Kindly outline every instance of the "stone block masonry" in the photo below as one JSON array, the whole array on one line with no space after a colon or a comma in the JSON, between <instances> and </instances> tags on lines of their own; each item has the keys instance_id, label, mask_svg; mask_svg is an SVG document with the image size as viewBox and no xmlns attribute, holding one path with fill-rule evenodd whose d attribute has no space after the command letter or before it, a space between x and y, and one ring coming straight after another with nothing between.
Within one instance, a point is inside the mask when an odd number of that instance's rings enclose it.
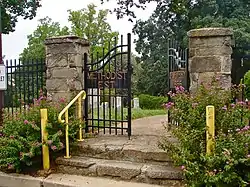
<instances>
[{"instance_id":1,"label":"stone block masonry","mask_svg":"<svg viewBox=\"0 0 250 187\"><path fill-rule=\"evenodd\" d=\"M231 58L232 50L232 44L233 30L226 28L204 28L200 29L195 29L188 32L189 40L189 62L190 84L190 91L191 93L196 91L201 83L205 84L210 83L212 78L216 75L219 79L222 87L226 89L230 89L231 85L231 72L232 62Z\"/></svg>"},{"instance_id":2,"label":"stone block masonry","mask_svg":"<svg viewBox=\"0 0 250 187\"><path fill-rule=\"evenodd\" d=\"M76 36L61 36L59 37L55 37L49 38L45 40L46 50L46 61L47 71L46 88L49 95L51 95L53 101L57 101L60 98L66 98L67 100L71 99L75 94L75 90L78 94L79 91L83 90L84 86L83 79L83 53L89 53L90 46L88 41L80 38Z\"/></svg>"}]
</instances>

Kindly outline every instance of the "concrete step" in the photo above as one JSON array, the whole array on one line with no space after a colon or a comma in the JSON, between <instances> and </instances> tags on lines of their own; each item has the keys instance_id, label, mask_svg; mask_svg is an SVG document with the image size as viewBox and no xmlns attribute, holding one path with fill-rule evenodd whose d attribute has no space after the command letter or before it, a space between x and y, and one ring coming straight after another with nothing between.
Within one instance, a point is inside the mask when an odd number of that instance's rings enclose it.
<instances>
[{"instance_id":1,"label":"concrete step","mask_svg":"<svg viewBox=\"0 0 250 187\"><path fill-rule=\"evenodd\" d=\"M92 176L105 177L115 179L145 183L161 185L166 185L170 187L177 187L181 186L181 181L183 177L181 170L172 167L155 164L143 163L127 161L110 160L93 158L85 157L78 157L74 156L73 158L67 159L61 157L56 160L58 166L57 168L59 173L80 175L85 176Z\"/></svg>"},{"instance_id":2,"label":"concrete step","mask_svg":"<svg viewBox=\"0 0 250 187\"><path fill-rule=\"evenodd\" d=\"M102 178L90 177L79 176L75 175L61 174L53 174L48 177L48 178L44 180L43 185L45 187L108 187L112 186L117 187L161 187L158 185L146 184L130 182L120 181L115 180L111 179Z\"/></svg>"},{"instance_id":3,"label":"concrete step","mask_svg":"<svg viewBox=\"0 0 250 187\"><path fill-rule=\"evenodd\" d=\"M145 163L153 163L160 162L164 165L172 165L172 162L167 153L162 150L157 146L159 137L150 136L146 136L134 137L130 140L126 137L122 136L120 137L113 136L109 137L104 136L106 137L91 138L81 142L78 146L74 148L73 152L75 156L84 156L88 157L105 159L133 161Z\"/></svg>"}]
</instances>

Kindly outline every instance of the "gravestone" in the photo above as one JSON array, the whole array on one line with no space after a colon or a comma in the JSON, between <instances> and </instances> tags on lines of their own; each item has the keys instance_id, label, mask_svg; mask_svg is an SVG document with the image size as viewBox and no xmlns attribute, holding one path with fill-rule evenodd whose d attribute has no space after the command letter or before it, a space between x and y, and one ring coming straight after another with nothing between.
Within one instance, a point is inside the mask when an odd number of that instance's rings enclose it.
<instances>
[{"instance_id":1,"label":"gravestone","mask_svg":"<svg viewBox=\"0 0 250 187\"><path fill-rule=\"evenodd\" d=\"M120 111L122 106L122 97L116 97L116 106L114 107L116 107L118 111Z\"/></svg>"},{"instance_id":2,"label":"gravestone","mask_svg":"<svg viewBox=\"0 0 250 187\"><path fill-rule=\"evenodd\" d=\"M134 109L139 109L140 108L139 103L139 98L134 98L133 100L134 104L134 108L133 106Z\"/></svg>"},{"instance_id":3,"label":"gravestone","mask_svg":"<svg viewBox=\"0 0 250 187\"><path fill-rule=\"evenodd\" d=\"M98 89L92 88L94 89L88 89L88 95L89 93L88 101L90 106L91 104L91 108L94 109L98 108L98 107L100 100L100 96L98 96ZM100 94L100 91L99 92Z\"/></svg>"}]
</instances>

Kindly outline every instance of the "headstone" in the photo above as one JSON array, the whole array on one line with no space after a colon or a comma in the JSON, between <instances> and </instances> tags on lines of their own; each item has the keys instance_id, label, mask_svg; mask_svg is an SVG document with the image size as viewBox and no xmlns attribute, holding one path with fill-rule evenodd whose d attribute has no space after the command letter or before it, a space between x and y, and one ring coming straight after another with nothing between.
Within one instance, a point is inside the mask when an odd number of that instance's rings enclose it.
<instances>
[{"instance_id":1,"label":"headstone","mask_svg":"<svg viewBox=\"0 0 250 187\"><path fill-rule=\"evenodd\" d=\"M94 109L97 108L99 104L98 101L98 97L99 97L99 103L100 101L100 96L98 96L97 97L98 93L98 89L90 89L88 90L89 98L88 96L89 105L93 106L90 108Z\"/></svg>"},{"instance_id":2,"label":"headstone","mask_svg":"<svg viewBox=\"0 0 250 187\"><path fill-rule=\"evenodd\" d=\"M139 98L134 98L133 100L134 104L134 108L133 106L134 109L139 109L140 108L139 103Z\"/></svg>"},{"instance_id":3,"label":"headstone","mask_svg":"<svg viewBox=\"0 0 250 187\"><path fill-rule=\"evenodd\" d=\"M116 104L115 105L117 106L115 106L119 112L121 110L122 102L122 97L116 97Z\"/></svg>"},{"instance_id":4,"label":"headstone","mask_svg":"<svg viewBox=\"0 0 250 187\"><path fill-rule=\"evenodd\" d=\"M109 103L107 102L102 102L101 107L99 108L105 109L106 112L109 108Z\"/></svg>"}]
</instances>

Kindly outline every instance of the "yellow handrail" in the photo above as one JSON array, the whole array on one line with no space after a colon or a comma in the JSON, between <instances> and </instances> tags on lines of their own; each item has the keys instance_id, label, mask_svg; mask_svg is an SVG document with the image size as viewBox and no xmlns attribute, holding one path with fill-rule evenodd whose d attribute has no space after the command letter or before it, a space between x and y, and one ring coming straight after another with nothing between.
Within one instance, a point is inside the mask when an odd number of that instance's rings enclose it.
<instances>
[{"instance_id":1,"label":"yellow handrail","mask_svg":"<svg viewBox=\"0 0 250 187\"><path fill-rule=\"evenodd\" d=\"M65 158L70 158L69 147L69 137L68 133L69 125L68 127L69 120L68 111L71 106L77 101L78 101L78 118L81 122L82 120L82 99L83 101L86 97L86 92L83 90L59 113L58 119L60 123L65 123L66 125L65 131L66 141L65 145L66 149L66 154ZM79 133L79 140L77 141L83 141L82 132L82 126L80 122ZM62 120L62 117L65 113L65 120Z\"/></svg>"}]
</instances>

